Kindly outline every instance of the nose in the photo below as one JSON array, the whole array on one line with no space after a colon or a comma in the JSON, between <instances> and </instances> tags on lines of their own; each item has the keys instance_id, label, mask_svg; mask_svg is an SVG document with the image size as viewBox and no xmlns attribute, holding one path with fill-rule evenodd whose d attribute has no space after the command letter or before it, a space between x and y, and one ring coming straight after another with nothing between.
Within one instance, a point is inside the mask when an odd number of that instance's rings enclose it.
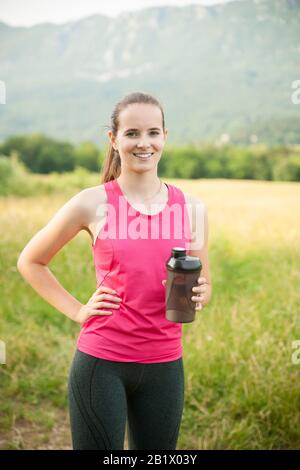
<instances>
[{"instance_id":1,"label":"nose","mask_svg":"<svg viewBox=\"0 0 300 470\"><path fill-rule=\"evenodd\" d=\"M141 138L138 143L137 146L139 148L147 148L149 147L149 143L148 143L146 138Z\"/></svg>"}]
</instances>

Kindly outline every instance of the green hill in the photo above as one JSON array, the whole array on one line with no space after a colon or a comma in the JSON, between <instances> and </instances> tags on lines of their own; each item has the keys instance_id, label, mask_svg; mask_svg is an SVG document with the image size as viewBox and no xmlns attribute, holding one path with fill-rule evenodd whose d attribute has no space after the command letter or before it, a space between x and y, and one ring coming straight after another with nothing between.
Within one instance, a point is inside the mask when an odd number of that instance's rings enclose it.
<instances>
[{"instance_id":1,"label":"green hill","mask_svg":"<svg viewBox=\"0 0 300 470\"><path fill-rule=\"evenodd\" d=\"M114 18L98 15L60 25L42 24L31 27L12 27L0 22L0 79L6 82L7 104L0 106L0 140L9 135L37 131L76 142L90 139L101 145L107 140L105 133L113 106L124 94L138 90L152 93L160 99L165 110L170 143L179 144L219 139L222 134L233 143L264 142L274 144L300 143L300 106L291 103L292 82L299 78L300 30L300 2L296 0L243 0L210 7L191 5L184 7L154 7L122 14Z\"/></svg>"}]
</instances>

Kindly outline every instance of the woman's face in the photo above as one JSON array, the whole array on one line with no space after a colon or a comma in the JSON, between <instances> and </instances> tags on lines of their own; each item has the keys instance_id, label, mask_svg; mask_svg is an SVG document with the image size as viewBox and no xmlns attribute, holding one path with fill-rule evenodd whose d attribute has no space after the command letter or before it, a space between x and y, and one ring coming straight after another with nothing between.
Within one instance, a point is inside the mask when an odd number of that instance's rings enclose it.
<instances>
[{"instance_id":1,"label":"woman's face","mask_svg":"<svg viewBox=\"0 0 300 470\"><path fill-rule=\"evenodd\" d=\"M160 159L167 135L167 129L163 133L162 124L162 116L160 108L152 104L143 104L140 103L128 105L119 115L119 128L116 137L109 130L108 135L114 148L119 151L122 168L125 167L137 171L149 170L157 165Z\"/></svg>"}]
</instances>

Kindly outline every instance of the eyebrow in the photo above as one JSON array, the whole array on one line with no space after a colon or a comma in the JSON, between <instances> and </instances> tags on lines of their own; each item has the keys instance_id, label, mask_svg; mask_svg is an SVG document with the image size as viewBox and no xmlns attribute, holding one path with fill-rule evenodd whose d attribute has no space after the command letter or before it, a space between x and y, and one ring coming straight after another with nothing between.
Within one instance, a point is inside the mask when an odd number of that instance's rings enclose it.
<instances>
[{"instance_id":1,"label":"eyebrow","mask_svg":"<svg viewBox=\"0 0 300 470\"><path fill-rule=\"evenodd\" d=\"M140 129L136 129L132 128L131 129L127 129L125 132L133 131L137 131ZM160 128L154 127L149 129L150 130L159 130L160 132Z\"/></svg>"}]
</instances>

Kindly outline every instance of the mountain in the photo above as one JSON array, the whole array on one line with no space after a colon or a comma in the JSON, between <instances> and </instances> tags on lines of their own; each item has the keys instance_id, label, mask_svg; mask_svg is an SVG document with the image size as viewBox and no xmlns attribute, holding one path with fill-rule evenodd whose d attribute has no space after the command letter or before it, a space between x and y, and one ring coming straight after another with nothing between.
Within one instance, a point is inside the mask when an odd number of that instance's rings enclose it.
<instances>
[{"instance_id":1,"label":"mountain","mask_svg":"<svg viewBox=\"0 0 300 470\"><path fill-rule=\"evenodd\" d=\"M12 134L39 131L54 137L71 140L75 143L89 139L101 145L107 141L106 133L113 107L124 95L133 91L149 92L160 100L165 111L166 125L169 130L168 140L170 144L196 143L218 138L223 134L233 142L248 143L251 139L272 143L295 143L300 141L300 106L292 103L292 82L299 79L300 39L300 2L296 0L243 0L207 7L192 4L184 7L153 7L121 14L114 18L97 15L59 25L46 23L30 27L12 27L0 22L0 78L6 84L6 105L0 105L0 140Z\"/></svg>"}]
</instances>

